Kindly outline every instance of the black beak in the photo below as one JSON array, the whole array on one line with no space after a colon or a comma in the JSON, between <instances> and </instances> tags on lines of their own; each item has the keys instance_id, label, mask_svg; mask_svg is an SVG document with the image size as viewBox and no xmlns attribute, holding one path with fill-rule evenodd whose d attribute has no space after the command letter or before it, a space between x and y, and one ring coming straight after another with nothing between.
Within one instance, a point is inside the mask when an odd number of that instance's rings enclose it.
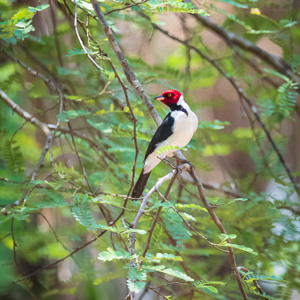
<instances>
[{"instance_id":1,"label":"black beak","mask_svg":"<svg viewBox=\"0 0 300 300\"><path fill-rule=\"evenodd\" d=\"M164 100L164 97L161 95L156 96L154 99L160 101Z\"/></svg>"}]
</instances>

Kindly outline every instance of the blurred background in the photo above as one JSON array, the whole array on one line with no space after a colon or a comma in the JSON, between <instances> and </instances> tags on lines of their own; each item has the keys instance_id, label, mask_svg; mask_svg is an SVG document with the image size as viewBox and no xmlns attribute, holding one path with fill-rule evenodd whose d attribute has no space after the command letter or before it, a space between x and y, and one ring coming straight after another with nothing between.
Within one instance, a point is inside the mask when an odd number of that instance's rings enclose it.
<instances>
[{"instance_id":1,"label":"blurred background","mask_svg":"<svg viewBox=\"0 0 300 300\"><path fill-rule=\"evenodd\" d=\"M0 254L1 260L0 299L126 299L130 289L136 291L139 299L242 299L227 254L211 246L197 232L225 250L224 239L197 196L197 187L184 175L173 186L155 228L147 255L142 258L153 221L161 200L158 194L153 195L138 226L136 253L143 264L133 272L130 266L130 224L134 219L141 202L125 200L142 167L146 148L157 127L144 102L129 83L89 0L21 1L1 0L0 5L0 193ZM203 185L209 202L231 236L244 288L250 299L300 299L299 263L299 164L300 154L299 117L300 113L298 79L300 63L299 1L275 0L165 1L160 0L136 1L98 1L105 17L132 70L151 99L168 88L180 90L199 120L199 128L183 153L192 162ZM148 190L162 177L173 169L163 161L152 173L147 186ZM162 119L169 112L166 106L152 101ZM191 222L195 232L185 225ZM167 183L159 190L165 193Z\"/></svg>"}]
</instances>

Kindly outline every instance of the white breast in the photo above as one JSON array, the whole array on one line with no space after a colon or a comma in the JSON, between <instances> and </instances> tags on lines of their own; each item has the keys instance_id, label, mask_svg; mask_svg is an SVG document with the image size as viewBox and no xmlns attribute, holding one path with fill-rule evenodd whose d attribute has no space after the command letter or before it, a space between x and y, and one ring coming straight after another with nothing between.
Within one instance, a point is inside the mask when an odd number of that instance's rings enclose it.
<instances>
[{"instance_id":1,"label":"white breast","mask_svg":"<svg viewBox=\"0 0 300 300\"><path fill-rule=\"evenodd\" d=\"M149 172L164 158L171 155L176 149L166 151L160 154L157 154L156 151L161 148L167 146L173 146L184 147L188 144L197 128L198 124L198 120L197 116L193 113L187 103L183 101L180 105L182 105L186 110L188 114L182 111L172 111L171 115L175 120L173 127L173 134L166 140L158 145L153 153L149 155L145 162L144 167L144 174Z\"/></svg>"}]
</instances>

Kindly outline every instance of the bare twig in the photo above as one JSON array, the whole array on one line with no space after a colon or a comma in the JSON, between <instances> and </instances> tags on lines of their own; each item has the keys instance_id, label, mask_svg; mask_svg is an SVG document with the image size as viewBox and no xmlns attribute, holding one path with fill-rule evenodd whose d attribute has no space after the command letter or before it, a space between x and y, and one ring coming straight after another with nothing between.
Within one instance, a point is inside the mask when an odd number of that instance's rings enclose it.
<instances>
[{"instance_id":1,"label":"bare twig","mask_svg":"<svg viewBox=\"0 0 300 300\"><path fill-rule=\"evenodd\" d=\"M76 0L74 1L75 9L74 26L77 37L80 44L82 48L90 60L99 70L103 71L103 68L97 64L97 63L91 56L88 51L89 51L85 46L80 36L77 25L77 4Z\"/></svg>"},{"instance_id":2,"label":"bare twig","mask_svg":"<svg viewBox=\"0 0 300 300\"><path fill-rule=\"evenodd\" d=\"M126 87L121 79L112 63L113 62L109 62L113 70L115 75L121 86L125 97L127 106L128 106L131 117L133 124L133 136L132 138L134 142L135 150L135 155L133 164L132 169L132 178L130 187L128 191L128 197L130 194L134 184L134 180L135 174L136 164L138 156L139 151L137 141L137 130L136 132L137 121L130 103Z\"/></svg>"}]
</instances>

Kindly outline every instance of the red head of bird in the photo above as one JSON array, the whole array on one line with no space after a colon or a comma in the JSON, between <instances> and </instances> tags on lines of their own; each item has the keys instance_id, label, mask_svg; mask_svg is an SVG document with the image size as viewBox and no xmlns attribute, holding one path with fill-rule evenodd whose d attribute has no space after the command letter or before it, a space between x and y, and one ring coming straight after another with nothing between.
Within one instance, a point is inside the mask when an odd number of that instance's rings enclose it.
<instances>
[{"instance_id":1,"label":"red head of bird","mask_svg":"<svg viewBox=\"0 0 300 300\"><path fill-rule=\"evenodd\" d=\"M181 93L176 90L172 89L168 90L167 90L160 95L156 97L155 96L155 100L158 100L162 102L167 105L170 104L177 104L177 103L182 95Z\"/></svg>"}]
</instances>

